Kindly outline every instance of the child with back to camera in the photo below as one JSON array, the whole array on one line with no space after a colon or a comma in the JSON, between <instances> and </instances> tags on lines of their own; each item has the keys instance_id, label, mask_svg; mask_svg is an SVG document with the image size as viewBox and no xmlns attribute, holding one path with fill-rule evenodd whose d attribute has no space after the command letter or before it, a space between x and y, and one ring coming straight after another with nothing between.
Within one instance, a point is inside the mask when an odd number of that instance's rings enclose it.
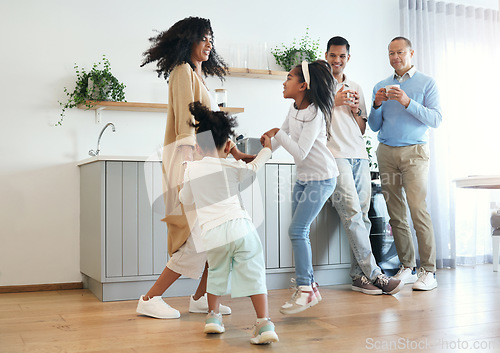
<instances>
[{"instance_id":1,"label":"child with back to camera","mask_svg":"<svg viewBox=\"0 0 500 353\"><path fill-rule=\"evenodd\" d=\"M253 344L266 344L279 341L274 326L269 318L264 260L262 246L257 232L247 211L241 206L238 189L238 184L245 179L254 176L257 171L271 156L271 138L263 138L263 148L252 162L247 164L241 161L233 161L226 159L231 147L228 137L235 133L232 128L236 126L236 121L225 113L211 111L198 102L190 103L189 108L197 123L189 123L196 128L197 151L204 157L198 161L187 162L184 177L184 185L180 192L180 200L185 205L195 205L197 218L202 231L202 242L206 251L209 268L207 286L209 313L206 319L204 333L223 333L225 329L219 312L220 296L226 294L229 275L231 273L231 297L250 296L257 316L253 337L249 340Z\"/></svg>"},{"instance_id":2,"label":"child with back to camera","mask_svg":"<svg viewBox=\"0 0 500 353\"><path fill-rule=\"evenodd\" d=\"M283 97L295 100L290 108L287 116L281 128L274 128L262 135L261 139L272 138L273 151L281 145L294 157L297 179L292 192L292 219L289 228L289 236L292 243L293 253L295 261L296 285L295 291L290 300L281 307L280 312L284 314L294 314L305 310L317 304L322 299L313 276L312 253L309 235L311 224L335 189L336 178L339 173L335 160L326 144L327 140L330 136L330 122L335 90L335 84L330 65L325 61L319 60L311 63L303 62L292 69L288 74L284 86Z\"/></svg>"}]
</instances>

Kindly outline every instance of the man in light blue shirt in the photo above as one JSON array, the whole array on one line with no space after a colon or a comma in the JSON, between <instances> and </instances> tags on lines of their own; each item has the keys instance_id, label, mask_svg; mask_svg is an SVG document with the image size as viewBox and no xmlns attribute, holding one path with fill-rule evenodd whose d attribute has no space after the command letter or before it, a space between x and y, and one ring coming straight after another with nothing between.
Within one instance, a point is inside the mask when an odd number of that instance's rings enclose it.
<instances>
[{"instance_id":1,"label":"man in light blue shirt","mask_svg":"<svg viewBox=\"0 0 500 353\"><path fill-rule=\"evenodd\" d=\"M410 41L403 37L396 37L389 43L389 58L391 66L395 69L395 74L375 85L373 92L373 104L368 121L370 128L378 133L379 146L377 150L377 155L383 191L390 217L390 221L399 258L402 264L399 271L394 277L408 283L413 283L413 290L432 290L438 286L435 278L436 262L436 248L432 222L426 206L427 182L429 165L428 128L436 128L440 125L442 117L438 90L434 79L417 71L411 62L414 52ZM406 204L408 204L417 237L421 266L417 275L415 271L416 261L412 235L407 221Z\"/></svg>"}]
</instances>

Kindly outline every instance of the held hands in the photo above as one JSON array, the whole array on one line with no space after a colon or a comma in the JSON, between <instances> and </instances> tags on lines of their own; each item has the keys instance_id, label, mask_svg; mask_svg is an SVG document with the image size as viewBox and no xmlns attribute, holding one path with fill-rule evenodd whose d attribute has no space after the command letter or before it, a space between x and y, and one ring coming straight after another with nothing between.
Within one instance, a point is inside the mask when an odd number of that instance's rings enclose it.
<instances>
[{"instance_id":1,"label":"held hands","mask_svg":"<svg viewBox=\"0 0 500 353\"><path fill-rule=\"evenodd\" d=\"M256 155L252 155L244 153L240 151L235 147L230 151L230 152L236 160L241 160L245 162L245 163L249 163L253 161L256 157ZM263 147L272 148L270 137L264 134L261 138L261 143Z\"/></svg>"},{"instance_id":2,"label":"held hands","mask_svg":"<svg viewBox=\"0 0 500 353\"><path fill-rule=\"evenodd\" d=\"M256 156L257 155L252 155L244 153L238 150L238 149L235 145L230 151L230 152L236 160L241 160L245 162L246 163L248 163L254 160Z\"/></svg>"},{"instance_id":3,"label":"held hands","mask_svg":"<svg viewBox=\"0 0 500 353\"><path fill-rule=\"evenodd\" d=\"M265 143L266 138L265 138L266 136L269 140L276 135L279 130L279 128L274 128L266 132L261 136L260 140L261 144L263 147L267 147L271 148L270 146L266 146Z\"/></svg>"},{"instance_id":4,"label":"held hands","mask_svg":"<svg viewBox=\"0 0 500 353\"><path fill-rule=\"evenodd\" d=\"M253 161L256 157L256 155L252 155L246 154L243 153L244 156L241 158L239 158L245 162L245 163L249 163Z\"/></svg>"},{"instance_id":5,"label":"held hands","mask_svg":"<svg viewBox=\"0 0 500 353\"><path fill-rule=\"evenodd\" d=\"M385 101L390 100L394 100L398 102L406 108L407 108L410 103L410 99L404 91L398 87L394 87L389 90L383 87L378 90L375 95L374 106L378 107Z\"/></svg>"},{"instance_id":6,"label":"held hands","mask_svg":"<svg viewBox=\"0 0 500 353\"><path fill-rule=\"evenodd\" d=\"M272 146L270 137L265 134L264 133L261 137L261 143L264 148L268 147L266 148L272 149Z\"/></svg>"}]
</instances>

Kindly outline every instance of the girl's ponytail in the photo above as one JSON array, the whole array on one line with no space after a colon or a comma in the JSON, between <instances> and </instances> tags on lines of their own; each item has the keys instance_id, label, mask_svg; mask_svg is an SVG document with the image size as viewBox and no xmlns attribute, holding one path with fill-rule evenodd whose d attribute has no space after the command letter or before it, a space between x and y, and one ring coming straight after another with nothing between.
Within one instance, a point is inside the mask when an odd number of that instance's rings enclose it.
<instances>
[{"instance_id":1,"label":"girl's ponytail","mask_svg":"<svg viewBox=\"0 0 500 353\"><path fill-rule=\"evenodd\" d=\"M331 136L330 132L331 116L334 105L334 97L336 90L335 80L332 74L330 65L325 60L317 60L307 65L308 74L303 72L302 64L296 66L299 70L299 74L303 77L305 82L305 76L308 76L308 88L305 94L305 98L315 105L323 114L325 119L328 140Z\"/></svg>"}]
</instances>

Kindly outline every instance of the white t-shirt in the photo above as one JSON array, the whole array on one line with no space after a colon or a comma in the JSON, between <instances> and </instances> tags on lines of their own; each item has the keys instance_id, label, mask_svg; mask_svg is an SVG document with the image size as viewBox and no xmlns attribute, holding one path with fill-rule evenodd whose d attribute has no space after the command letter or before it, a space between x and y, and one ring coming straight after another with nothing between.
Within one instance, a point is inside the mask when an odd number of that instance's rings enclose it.
<instances>
[{"instance_id":1,"label":"white t-shirt","mask_svg":"<svg viewBox=\"0 0 500 353\"><path fill-rule=\"evenodd\" d=\"M326 144L327 140L326 125L322 112L312 104L305 109L297 110L292 103L287 117L284 122L281 128L272 141L274 150L280 146L282 146L293 156L296 166L297 179L301 181L315 181L331 179L339 174L335 159Z\"/></svg>"},{"instance_id":2,"label":"white t-shirt","mask_svg":"<svg viewBox=\"0 0 500 353\"><path fill-rule=\"evenodd\" d=\"M232 219L243 218L251 219L249 215L242 205L237 185L245 179L253 176L265 163L270 158L272 153L269 148L263 148L252 162L248 163L228 159L212 157L205 157L198 161L188 162L184 175L184 184L179 195L180 201L185 205L190 205L195 204L198 221L202 231L202 236L209 230L218 226Z\"/></svg>"},{"instance_id":3,"label":"white t-shirt","mask_svg":"<svg viewBox=\"0 0 500 353\"><path fill-rule=\"evenodd\" d=\"M327 145L335 158L345 158L368 159L368 155L366 150L365 141L358 124L351 112L351 108L345 104L341 106L335 106L332 112L331 133L332 136ZM364 96L361 87L356 83L348 79L345 75L342 83L337 84L337 91L344 86L344 90L355 90L359 95L359 107L361 110L361 117L366 118L367 114Z\"/></svg>"}]
</instances>

